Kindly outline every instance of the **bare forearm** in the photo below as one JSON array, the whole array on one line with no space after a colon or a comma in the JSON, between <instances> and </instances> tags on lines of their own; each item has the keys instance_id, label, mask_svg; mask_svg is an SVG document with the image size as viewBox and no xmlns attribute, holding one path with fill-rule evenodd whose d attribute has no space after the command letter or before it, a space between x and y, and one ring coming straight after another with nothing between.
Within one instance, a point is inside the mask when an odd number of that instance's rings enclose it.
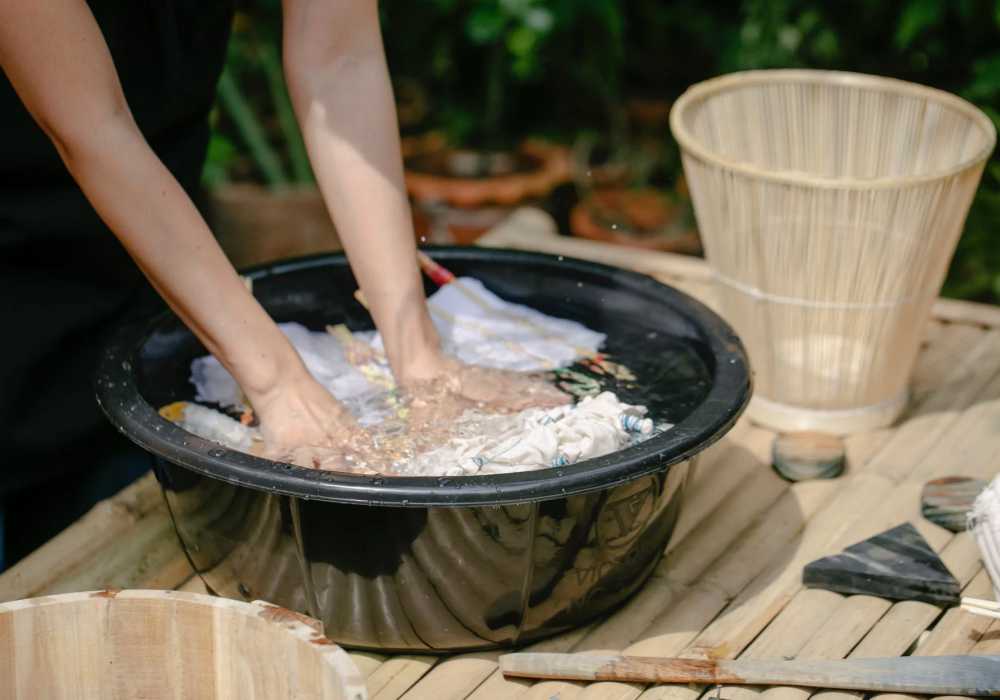
<instances>
[{"instance_id":1,"label":"bare forearm","mask_svg":"<svg viewBox=\"0 0 1000 700\"><path fill-rule=\"evenodd\" d=\"M323 1L286 0L285 19L286 71L294 104L317 179L375 321L383 337L391 365L401 379L434 373L440 346L426 308L420 274L415 261L415 244L403 177L395 109L373 2L359 2L346 7Z\"/></svg>"},{"instance_id":2,"label":"bare forearm","mask_svg":"<svg viewBox=\"0 0 1000 700\"><path fill-rule=\"evenodd\" d=\"M297 357L275 325L245 288L186 193L150 149L131 120L124 116L98 126L81 143L63 143L63 155L67 166L86 196L166 301L210 350L227 366L249 395L264 393L279 382L282 372L298 369Z\"/></svg>"},{"instance_id":3,"label":"bare forearm","mask_svg":"<svg viewBox=\"0 0 1000 700\"><path fill-rule=\"evenodd\" d=\"M295 368L298 359L281 334L243 286L186 194L146 143L129 110L106 43L87 5L81 0L10 0L0 4L0 64L34 118L51 139L88 199L164 297L211 351L225 363L249 393L264 392L279 379L277 373L284 365ZM244 345L243 338L254 338L257 342Z\"/></svg>"}]
</instances>

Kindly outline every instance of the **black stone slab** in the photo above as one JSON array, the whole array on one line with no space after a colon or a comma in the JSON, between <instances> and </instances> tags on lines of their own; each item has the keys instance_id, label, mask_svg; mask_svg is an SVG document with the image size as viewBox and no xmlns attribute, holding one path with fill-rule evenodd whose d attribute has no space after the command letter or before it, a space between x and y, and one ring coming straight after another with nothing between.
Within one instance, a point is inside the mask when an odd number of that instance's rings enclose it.
<instances>
[{"instance_id":1,"label":"black stone slab","mask_svg":"<svg viewBox=\"0 0 1000 700\"><path fill-rule=\"evenodd\" d=\"M837 436L816 432L798 432L783 434L776 437L772 446L772 464L777 473L787 480L796 482L811 479L824 479L835 478L843 472L845 463L845 449L843 439Z\"/></svg>"},{"instance_id":2,"label":"black stone slab","mask_svg":"<svg viewBox=\"0 0 1000 700\"><path fill-rule=\"evenodd\" d=\"M943 606L958 605L960 598L960 585L912 524L906 523L846 548L843 553L817 560L807 565L803 572L803 584L808 587L825 589L846 594L864 594L895 600L915 600Z\"/></svg>"},{"instance_id":3,"label":"black stone slab","mask_svg":"<svg viewBox=\"0 0 1000 700\"><path fill-rule=\"evenodd\" d=\"M921 507L923 517L953 532L961 532L967 529L967 517L977 496L986 488L987 482L982 480L957 476L937 479L927 482L922 490Z\"/></svg>"}]
</instances>

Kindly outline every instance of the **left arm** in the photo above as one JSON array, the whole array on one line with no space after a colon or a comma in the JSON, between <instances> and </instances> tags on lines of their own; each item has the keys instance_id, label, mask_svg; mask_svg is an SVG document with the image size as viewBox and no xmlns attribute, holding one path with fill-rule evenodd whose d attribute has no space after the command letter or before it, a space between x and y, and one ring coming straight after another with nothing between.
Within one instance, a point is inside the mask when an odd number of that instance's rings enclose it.
<instances>
[{"instance_id":1,"label":"left arm","mask_svg":"<svg viewBox=\"0 0 1000 700\"><path fill-rule=\"evenodd\" d=\"M284 67L292 101L319 185L384 344L390 365L402 386L429 379L446 372L448 367L426 305L420 272L417 265L413 227L404 182L395 105L384 54L376 0L284 0Z\"/></svg>"},{"instance_id":2,"label":"left arm","mask_svg":"<svg viewBox=\"0 0 1000 700\"><path fill-rule=\"evenodd\" d=\"M404 180L395 106L383 49L376 0L284 0L284 64L291 97L317 179L385 347L397 383L426 395L433 380L443 380L443 387L454 400L447 402L455 412L467 405L505 410L565 403L569 398L548 384L512 373L464 365L444 355L425 300Z\"/></svg>"}]
</instances>

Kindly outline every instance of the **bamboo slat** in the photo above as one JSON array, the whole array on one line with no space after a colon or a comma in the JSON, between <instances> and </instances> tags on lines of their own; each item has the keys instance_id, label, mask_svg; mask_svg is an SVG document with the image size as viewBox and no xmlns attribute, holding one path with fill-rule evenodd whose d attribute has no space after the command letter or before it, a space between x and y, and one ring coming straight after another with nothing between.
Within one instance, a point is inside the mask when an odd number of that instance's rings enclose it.
<instances>
[{"instance_id":1,"label":"bamboo slat","mask_svg":"<svg viewBox=\"0 0 1000 700\"><path fill-rule=\"evenodd\" d=\"M988 630L990 621L955 609L944 614L926 634L928 611L908 605L900 609L883 600L800 588L800 565L907 519L914 520L966 587L965 594L982 597L990 591L985 576L969 558L971 540L965 535L953 536L919 519L917 496L923 479L938 475L983 473L998 462L992 425L1000 424L1000 319L957 304L949 311L948 322L929 324L914 376L914 400L901 426L847 438L848 470L836 481L787 484L770 472L768 452L773 434L743 421L722 441L707 452L690 480L682 515L664 560L646 585L618 611L583 628L530 646L533 651L571 652L651 648L673 655L773 658L792 655L805 659L843 658L861 643L877 648L879 637L922 638L915 654L938 654L995 649L1000 629ZM96 507L79 522L0 577L0 601L80 586L94 588L98 579L204 591L171 539L161 494L151 476ZM716 691L661 686L647 689L631 684L537 684L501 676L493 653L462 655L447 659L354 652L349 655L367 679L371 697L445 700L537 697L636 698L714 699ZM519 214L521 224L487 236L487 244L538 249L636 268L705 297L715 294L709 271L701 260L615 248L555 236L548 220L535 211ZM764 694L771 700L806 700L808 693L796 688L726 688L721 697L745 700Z\"/></svg>"}]
</instances>

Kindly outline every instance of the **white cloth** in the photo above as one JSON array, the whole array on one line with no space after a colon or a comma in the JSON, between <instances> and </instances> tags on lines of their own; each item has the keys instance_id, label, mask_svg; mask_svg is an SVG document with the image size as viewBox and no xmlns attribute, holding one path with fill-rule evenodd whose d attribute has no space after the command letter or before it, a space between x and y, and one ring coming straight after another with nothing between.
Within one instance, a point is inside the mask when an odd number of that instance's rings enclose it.
<instances>
[{"instance_id":1,"label":"white cloth","mask_svg":"<svg viewBox=\"0 0 1000 700\"><path fill-rule=\"evenodd\" d=\"M467 412L455 423L452 440L441 447L417 456L394 473L416 476L454 476L502 473L565 466L587 459L602 456L647 439L655 432L652 420L645 417L646 408L621 403L612 392L605 392L595 397L586 397L575 405L545 410L533 409L510 415L486 414ZM196 404L186 403L179 425L192 433L235 449L246 450L259 438L259 432L219 412Z\"/></svg>"},{"instance_id":2,"label":"white cloth","mask_svg":"<svg viewBox=\"0 0 1000 700\"><path fill-rule=\"evenodd\" d=\"M428 301L431 316L441 338L445 351L468 364L525 372L549 370L570 365L585 352L595 352L607 337L571 320L552 317L526 306L506 302L491 292L478 279L464 277L439 289ZM376 334L371 340L373 347L382 351L381 339Z\"/></svg>"},{"instance_id":3,"label":"white cloth","mask_svg":"<svg viewBox=\"0 0 1000 700\"><path fill-rule=\"evenodd\" d=\"M969 514L968 526L979 548L984 565L992 581L996 600L1000 603L1000 476L998 476L978 495Z\"/></svg>"},{"instance_id":4,"label":"white cloth","mask_svg":"<svg viewBox=\"0 0 1000 700\"><path fill-rule=\"evenodd\" d=\"M569 465L582 460L609 454L635 442L648 438L654 430L652 420L645 418L646 408L621 403L613 393L605 392L595 397L586 397L574 406L565 406L547 410L533 409L510 415L489 415L466 413L455 426L456 436L446 445L418 456L407 468L407 473L415 475L468 475L511 472Z\"/></svg>"},{"instance_id":5,"label":"white cloth","mask_svg":"<svg viewBox=\"0 0 1000 700\"><path fill-rule=\"evenodd\" d=\"M407 474L440 476L518 471L565 465L610 453L651 435L654 427L644 407L622 404L613 393L606 392L573 405L547 410L536 409L509 416L468 412L458 420L450 443L418 456L405 467ZM446 352L469 364L519 371L543 371L568 366L583 354L595 353L606 337L573 321L551 317L527 307L504 302L473 278L461 278L458 283L447 284L429 298L429 307ZM288 323L280 326L300 355L311 375L349 408L363 426L376 426L396 412L390 400L391 372L383 359L359 369L349 362L339 339L329 333L313 332L298 324ZM192 362L191 379L196 388L196 400L230 408L244 405L238 385L216 359L208 355ZM190 406L181 424L191 432L238 449L246 449L257 432L222 414L202 406ZM355 334L355 338L368 342L377 353L383 352L380 338L375 332Z\"/></svg>"},{"instance_id":6,"label":"white cloth","mask_svg":"<svg viewBox=\"0 0 1000 700\"><path fill-rule=\"evenodd\" d=\"M429 307L445 351L468 364L518 371L542 371L568 366L583 354L596 351L607 337L573 321L551 317L525 306L508 303L489 291L475 278L461 278L458 282L444 286L429 298ZM372 384L364 374L348 362L338 339L326 332L312 332L296 322L279 325L299 353L312 376L350 409L362 425L375 425L392 412L385 402L386 388ZM195 359L191 368L191 380L196 389L195 400L228 408L243 406L243 399L237 383L213 356ZM384 361L368 368L386 384L391 384L391 374ZM375 350L382 352L381 339L375 332L353 334L355 338L369 342Z\"/></svg>"},{"instance_id":7,"label":"white cloth","mask_svg":"<svg viewBox=\"0 0 1000 700\"><path fill-rule=\"evenodd\" d=\"M181 427L191 433L208 440L239 450L245 451L249 450L258 433L256 429L251 428L218 411L192 403L184 403L181 418L177 423Z\"/></svg>"}]
</instances>

